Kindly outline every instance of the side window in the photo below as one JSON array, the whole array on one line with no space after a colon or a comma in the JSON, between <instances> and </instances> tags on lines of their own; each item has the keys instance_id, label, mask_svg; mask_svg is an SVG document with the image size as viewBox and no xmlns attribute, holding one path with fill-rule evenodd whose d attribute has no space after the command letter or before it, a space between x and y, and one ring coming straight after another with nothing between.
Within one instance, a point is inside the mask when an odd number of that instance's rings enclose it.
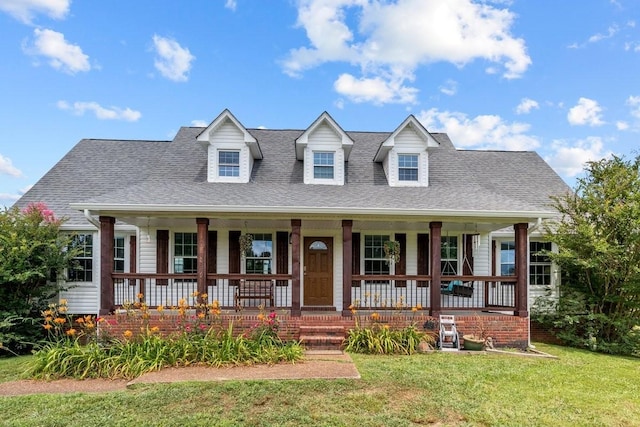
<instances>
[{"instance_id":1,"label":"side window","mask_svg":"<svg viewBox=\"0 0 640 427\"><path fill-rule=\"evenodd\" d=\"M551 285L551 261L548 256L543 253L545 251L551 251L551 242L540 242L530 241L529 275L530 285L534 286L537 285L541 285L546 286Z\"/></svg>"},{"instance_id":2,"label":"side window","mask_svg":"<svg viewBox=\"0 0 640 427\"><path fill-rule=\"evenodd\" d=\"M384 247L384 243L390 240L389 235L364 235L364 275L386 275L390 274L390 267L385 256ZM376 281L372 283L389 283L386 281Z\"/></svg>"},{"instance_id":3,"label":"side window","mask_svg":"<svg viewBox=\"0 0 640 427\"><path fill-rule=\"evenodd\" d=\"M124 237L116 237L114 240L114 272L118 272L120 273L124 272L125 265L125 251L124 244L125 246L125 241Z\"/></svg>"},{"instance_id":4,"label":"side window","mask_svg":"<svg viewBox=\"0 0 640 427\"><path fill-rule=\"evenodd\" d=\"M77 234L72 237L71 248L77 252L76 256L73 259L72 267L68 269L67 280L71 282L91 282L93 278L93 264L92 260L93 252L93 238L92 234Z\"/></svg>"},{"instance_id":5,"label":"side window","mask_svg":"<svg viewBox=\"0 0 640 427\"><path fill-rule=\"evenodd\" d=\"M511 276L515 275L515 242L511 241L506 242L500 242L500 275L505 276Z\"/></svg>"},{"instance_id":6,"label":"side window","mask_svg":"<svg viewBox=\"0 0 640 427\"><path fill-rule=\"evenodd\" d=\"M245 268L246 274L272 274L273 256L273 242L271 234L259 234L253 234L252 248L245 255Z\"/></svg>"},{"instance_id":7,"label":"side window","mask_svg":"<svg viewBox=\"0 0 640 427\"><path fill-rule=\"evenodd\" d=\"M186 233L176 232L174 235L174 273L197 273L197 233Z\"/></svg>"}]
</instances>

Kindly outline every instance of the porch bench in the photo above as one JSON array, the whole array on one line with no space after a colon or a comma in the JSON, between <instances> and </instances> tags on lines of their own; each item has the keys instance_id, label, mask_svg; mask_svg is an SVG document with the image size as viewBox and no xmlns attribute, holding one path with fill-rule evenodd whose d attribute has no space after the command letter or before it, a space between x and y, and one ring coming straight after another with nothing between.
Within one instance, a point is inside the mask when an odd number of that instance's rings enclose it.
<instances>
[{"instance_id":1,"label":"porch bench","mask_svg":"<svg viewBox=\"0 0 640 427\"><path fill-rule=\"evenodd\" d=\"M449 295L458 296L469 298L473 296L473 282L468 282L464 283L459 280L453 280L447 284L441 284L441 294Z\"/></svg>"},{"instance_id":2,"label":"porch bench","mask_svg":"<svg viewBox=\"0 0 640 427\"><path fill-rule=\"evenodd\" d=\"M235 307L236 311L242 308L241 300L250 299L268 301L271 307L275 307L274 292L275 280L248 280L244 279L239 282L236 290L235 299Z\"/></svg>"}]
</instances>

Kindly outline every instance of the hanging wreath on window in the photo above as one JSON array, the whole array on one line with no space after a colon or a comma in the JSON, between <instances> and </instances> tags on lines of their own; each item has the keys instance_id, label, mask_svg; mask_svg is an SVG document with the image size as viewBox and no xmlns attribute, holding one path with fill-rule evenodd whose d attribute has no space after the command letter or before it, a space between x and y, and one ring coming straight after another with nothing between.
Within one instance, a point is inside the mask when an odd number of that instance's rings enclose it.
<instances>
[{"instance_id":1,"label":"hanging wreath on window","mask_svg":"<svg viewBox=\"0 0 640 427\"><path fill-rule=\"evenodd\" d=\"M252 250L253 236L252 234L247 233L245 234L240 235L239 240L241 256L243 258L245 258L247 253L251 250Z\"/></svg>"},{"instance_id":2,"label":"hanging wreath on window","mask_svg":"<svg viewBox=\"0 0 640 427\"><path fill-rule=\"evenodd\" d=\"M394 264L399 261L400 257L400 243L394 240L384 241L384 247L385 257L388 263Z\"/></svg>"}]
</instances>

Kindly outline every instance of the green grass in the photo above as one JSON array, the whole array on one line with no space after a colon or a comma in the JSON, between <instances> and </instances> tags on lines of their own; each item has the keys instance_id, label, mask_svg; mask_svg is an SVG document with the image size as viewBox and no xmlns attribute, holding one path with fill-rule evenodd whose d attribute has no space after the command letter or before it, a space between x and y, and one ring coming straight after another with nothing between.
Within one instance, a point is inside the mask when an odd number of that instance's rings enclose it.
<instances>
[{"instance_id":1,"label":"green grass","mask_svg":"<svg viewBox=\"0 0 640 427\"><path fill-rule=\"evenodd\" d=\"M3 409L0 424L10 426L104 425L229 426L403 426L436 424L450 426L640 426L640 360L596 354L569 348L539 345L539 349L558 356L559 360L524 358L508 355L434 353L429 355L393 356L351 355L362 376L361 380L237 381L219 383L193 383L154 385L140 385L126 391L100 394L35 395L0 398L0 405ZM0 372L7 372L6 363L19 367L19 362L0 360Z\"/></svg>"},{"instance_id":2,"label":"green grass","mask_svg":"<svg viewBox=\"0 0 640 427\"><path fill-rule=\"evenodd\" d=\"M28 363L32 360L32 356L21 356L23 357L18 357L0 358L0 383L9 381L13 381L18 380L22 378L27 368Z\"/></svg>"}]
</instances>

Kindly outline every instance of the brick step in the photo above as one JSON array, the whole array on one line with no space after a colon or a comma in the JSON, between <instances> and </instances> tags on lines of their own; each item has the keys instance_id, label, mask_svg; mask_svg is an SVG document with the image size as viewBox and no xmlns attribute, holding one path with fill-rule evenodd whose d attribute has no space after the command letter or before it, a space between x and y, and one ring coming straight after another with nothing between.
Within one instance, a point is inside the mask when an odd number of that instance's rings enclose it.
<instances>
[{"instance_id":1,"label":"brick step","mask_svg":"<svg viewBox=\"0 0 640 427\"><path fill-rule=\"evenodd\" d=\"M341 350L344 336L327 335L321 335L317 334L311 335L304 335L300 334L300 340L306 349L311 350Z\"/></svg>"},{"instance_id":2,"label":"brick step","mask_svg":"<svg viewBox=\"0 0 640 427\"><path fill-rule=\"evenodd\" d=\"M300 335L324 335L339 336L344 338L345 334L345 328L342 326L318 325L302 325L299 327Z\"/></svg>"}]
</instances>

